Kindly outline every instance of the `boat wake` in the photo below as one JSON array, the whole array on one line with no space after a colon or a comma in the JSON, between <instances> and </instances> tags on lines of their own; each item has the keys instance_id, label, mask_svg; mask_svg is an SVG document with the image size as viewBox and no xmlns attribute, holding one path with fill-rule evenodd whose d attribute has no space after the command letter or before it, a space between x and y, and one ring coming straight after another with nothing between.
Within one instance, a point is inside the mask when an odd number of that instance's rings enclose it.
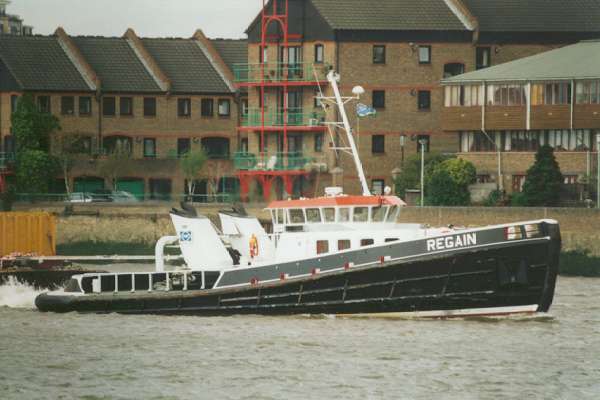
<instances>
[{"instance_id":1,"label":"boat wake","mask_svg":"<svg viewBox=\"0 0 600 400\"><path fill-rule=\"evenodd\" d=\"M0 285L0 307L4 307L22 309L35 309L35 298L40 294L48 290L36 290L34 287L20 281L14 277L9 277L5 282Z\"/></svg>"}]
</instances>

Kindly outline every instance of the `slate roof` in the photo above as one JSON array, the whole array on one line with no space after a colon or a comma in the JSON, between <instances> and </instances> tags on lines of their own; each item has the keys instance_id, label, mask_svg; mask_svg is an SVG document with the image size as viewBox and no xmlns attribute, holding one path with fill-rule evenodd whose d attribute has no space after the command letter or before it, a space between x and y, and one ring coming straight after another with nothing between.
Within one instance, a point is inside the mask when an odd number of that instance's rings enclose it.
<instances>
[{"instance_id":1,"label":"slate roof","mask_svg":"<svg viewBox=\"0 0 600 400\"><path fill-rule=\"evenodd\" d=\"M89 37L80 36L71 38L86 60L97 74L101 81L102 90L118 92L161 92L162 90L154 79L149 73L126 40L122 38L96 37Z\"/></svg>"},{"instance_id":2,"label":"slate roof","mask_svg":"<svg viewBox=\"0 0 600 400\"><path fill-rule=\"evenodd\" d=\"M219 53L223 60L232 71L233 69L233 64L248 63L248 42L244 39L210 39L211 43Z\"/></svg>"},{"instance_id":3,"label":"slate roof","mask_svg":"<svg viewBox=\"0 0 600 400\"><path fill-rule=\"evenodd\" d=\"M461 0L478 20L481 31L526 32L577 32L600 31L600 2L596 0Z\"/></svg>"},{"instance_id":4,"label":"slate roof","mask_svg":"<svg viewBox=\"0 0 600 400\"><path fill-rule=\"evenodd\" d=\"M600 40L593 41L583 41L579 43L502 64L452 77L441 81L445 84L452 84L488 81L492 82L528 80L534 81L584 79L600 79Z\"/></svg>"},{"instance_id":5,"label":"slate roof","mask_svg":"<svg viewBox=\"0 0 600 400\"><path fill-rule=\"evenodd\" d=\"M68 57L54 36L30 36L0 35L0 58L2 65L0 69L1 86L7 85L7 89L16 90L14 89L41 91L90 91L91 89L86 83Z\"/></svg>"},{"instance_id":6,"label":"slate roof","mask_svg":"<svg viewBox=\"0 0 600 400\"><path fill-rule=\"evenodd\" d=\"M346 30L466 30L464 25L442 0L375 0L371 1L365 0L311 0L313 4L333 29Z\"/></svg>"},{"instance_id":7,"label":"slate roof","mask_svg":"<svg viewBox=\"0 0 600 400\"><path fill-rule=\"evenodd\" d=\"M210 61L206 56L196 41L192 39L156 39L146 38L141 40L147 50L155 60L164 73L168 76L172 83L171 90L176 93L230 93L231 91Z\"/></svg>"}]
</instances>

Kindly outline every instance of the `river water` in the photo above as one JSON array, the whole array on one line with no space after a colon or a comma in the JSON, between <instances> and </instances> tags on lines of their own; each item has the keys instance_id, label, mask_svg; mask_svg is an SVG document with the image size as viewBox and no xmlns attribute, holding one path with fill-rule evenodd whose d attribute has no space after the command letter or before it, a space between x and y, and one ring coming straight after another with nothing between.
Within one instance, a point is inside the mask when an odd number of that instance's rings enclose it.
<instances>
[{"instance_id":1,"label":"river water","mask_svg":"<svg viewBox=\"0 0 600 400\"><path fill-rule=\"evenodd\" d=\"M560 277L554 304L549 315L517 318L481 318L449 320L345 319L329 316L271 317L245 316L222 318L57 314L42 314L33 309L34 289L13 282L0 288L0 399L399 399L600 399L600 279Z\"/></svg>"}]
</instances>

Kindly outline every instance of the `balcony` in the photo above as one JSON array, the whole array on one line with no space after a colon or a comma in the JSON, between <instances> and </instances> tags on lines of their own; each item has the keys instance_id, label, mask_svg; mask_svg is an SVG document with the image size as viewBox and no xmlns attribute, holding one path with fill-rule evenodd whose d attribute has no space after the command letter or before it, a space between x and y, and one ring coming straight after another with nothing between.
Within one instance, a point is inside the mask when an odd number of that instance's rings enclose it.
<instances>
[{"instance_id":1,"label":"balcony","mask_svg":"<svg viewBox=\"0 0 600 400\"><path fill-rule=\"evenodd\" d=\"M267 86L279 86L284 83L296 86L309 85L313 85L326 82L326 75L329 69L328 65L315 65L311 63L298 63L294 64L284 63L257 63L253 64L234 64L233 69L235 83L239 86L256 86L260 84Z\"/></svg>"},{"instance_id":2,"label":"balcony","mask_svg":"<svg viewBox=\"0 0 600 400\"><path fill-rule=\"evenodd\" d=\"M318 131L326 129L324 123L326 115L322 112L302 112L302 109L291 109L285 114L282 112L273 112L265 111L264 118L264 122L265 130L272 131L282 131L285 121L288 128L295 131ZM262 120L263 116L260 109L250 109L247 114L242 116L242 118L240 130L258 130L262 125Z\"/></svg>"},{"instance_id":3,"label":"balcony","mask_svg":"<svg viewBox=\"0 0 600 400\"><path fill-rule=\"evenodd\" d=\"M316 158L303 156L301 153L274 153L266 154L262 157L254 154L242 152L238 152L233 155L234 167L236 170L249 171L292 171L305 170L318 160L314 159Z\"/></svg>"}]
</instances>

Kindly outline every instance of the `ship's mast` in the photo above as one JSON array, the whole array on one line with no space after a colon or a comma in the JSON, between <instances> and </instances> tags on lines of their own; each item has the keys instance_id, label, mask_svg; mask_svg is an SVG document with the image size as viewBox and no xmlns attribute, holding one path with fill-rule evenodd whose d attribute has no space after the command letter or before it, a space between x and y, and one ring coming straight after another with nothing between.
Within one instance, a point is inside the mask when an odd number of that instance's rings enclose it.
<instances>
[{"instance_id":1,"label":"ship's mast","mask_svg":"<svg viewBox=\"0 0 600 400\"><path fill-rule=\"evenodd\" d=\"M339 74L332 70L327 74L327 78L334 92L334 98L326 97L321 93L320 100L324 101L328 101L336 104L342 119L342 122L325 122L330 128L333 126L342 129L346 132L346 136L349 147L344 147L334 148L334 150L341 150L350 153L353 157L355 165L362 188L362 192L363 196L369 196L371 195L364 173L363 168L353 136L353 133L345 109L345 104L350 101L358 99L355 97L342 97L338 85L340 78Z\"/></svg>"}]
</instances>

